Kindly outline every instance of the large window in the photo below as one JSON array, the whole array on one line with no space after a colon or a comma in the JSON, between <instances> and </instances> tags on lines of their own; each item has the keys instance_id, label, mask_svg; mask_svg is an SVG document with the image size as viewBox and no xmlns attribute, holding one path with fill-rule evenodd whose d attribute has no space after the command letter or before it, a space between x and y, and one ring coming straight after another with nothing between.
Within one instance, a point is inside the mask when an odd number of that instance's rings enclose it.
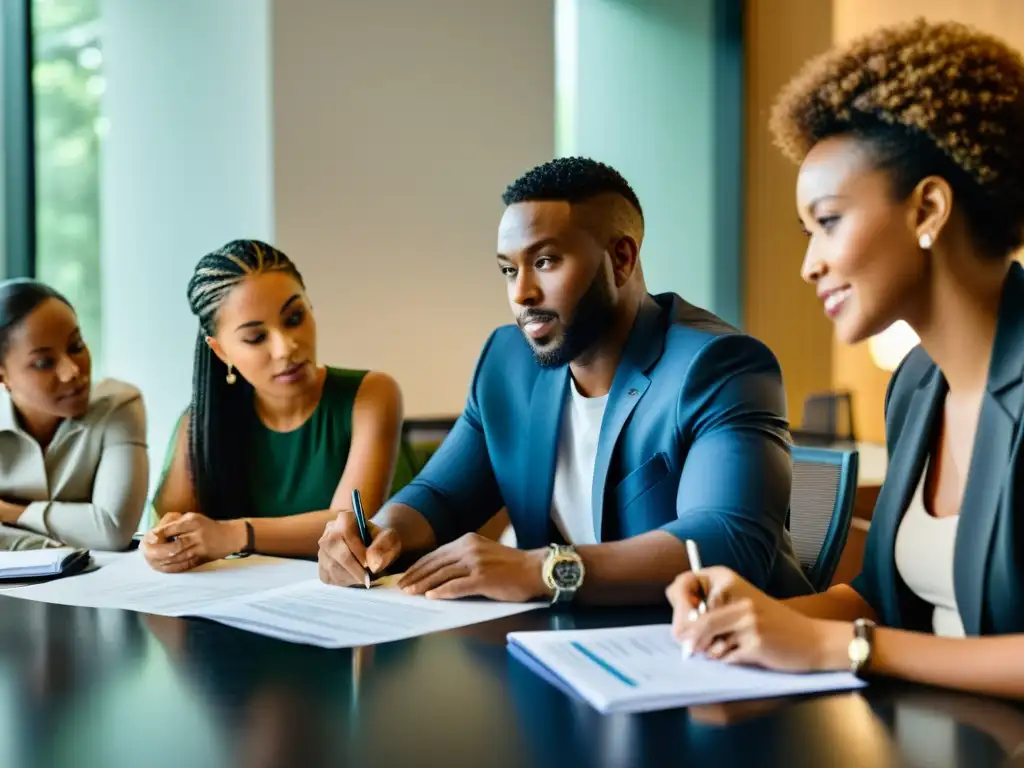
<instances>
[{"instance_id":1,"label":"large window","mask_svg":"<svg viewBox=\"0 0 1024 768\"><path fill-rule=\"evenodd\" d=\"M104 124L100 108L104 85L99 29L100 0L30 0L33 59L31 77L34 101L36 245L34 263L35 276L63 292L77 309L84 336L91 348L96 367L102 368L99 161Z\"/></svg>"}]
</instances>

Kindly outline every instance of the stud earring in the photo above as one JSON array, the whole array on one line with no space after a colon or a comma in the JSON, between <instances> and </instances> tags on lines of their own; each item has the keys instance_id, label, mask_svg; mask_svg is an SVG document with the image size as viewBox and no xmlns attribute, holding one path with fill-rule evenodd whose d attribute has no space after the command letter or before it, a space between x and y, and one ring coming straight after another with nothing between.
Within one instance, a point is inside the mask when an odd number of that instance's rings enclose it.
<instances>
[{"instance_id":1,"label":"stud earring","mask_svg":"<svg viewBox=\"0 0 1024 768\"><path fill-rule=\"evenodd\" d=\"M225 380L228 385L232 385L236 383L237 377L233 370L233 365L228 362L227 367L228 372Z\"/></svg>"},{"instance_id":2,"label":"stud earring","mask_svg":"<svg viewBox=\"0 0 1024 768\"><path fill-rule=\"evenodd\" d=\"M933 236L929 233L923 233L919 239L919 245L921 249L928 250L932 247L933 243Z\"/></svg>"}]
</instances>

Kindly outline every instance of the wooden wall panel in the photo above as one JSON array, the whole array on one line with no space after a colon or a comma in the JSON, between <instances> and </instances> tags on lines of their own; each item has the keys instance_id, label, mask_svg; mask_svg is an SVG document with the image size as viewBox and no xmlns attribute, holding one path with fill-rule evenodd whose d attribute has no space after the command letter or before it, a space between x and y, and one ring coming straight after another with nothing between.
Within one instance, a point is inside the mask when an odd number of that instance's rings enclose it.
<instances>
[{"instance_id":1,"label":"wooden wall panel","mask_svg":"<svg viewBox=\"0 0 1024 768\"><path fill-rule=\"evenodd\" d=\"M813 290L798 277L806 242L800 229L795 206L796 168L772 145L767 126L768 112L778 90L807 59L829 48L833 27L830 3L819 0L749 0L745 22L747 92L746 96L745 183L744 309L746 330L769 345L781 362L788 395L790 420L795 427L802 421L802 404L807 394L832 387L832 329Z\"/></svg>"}]
</instances>

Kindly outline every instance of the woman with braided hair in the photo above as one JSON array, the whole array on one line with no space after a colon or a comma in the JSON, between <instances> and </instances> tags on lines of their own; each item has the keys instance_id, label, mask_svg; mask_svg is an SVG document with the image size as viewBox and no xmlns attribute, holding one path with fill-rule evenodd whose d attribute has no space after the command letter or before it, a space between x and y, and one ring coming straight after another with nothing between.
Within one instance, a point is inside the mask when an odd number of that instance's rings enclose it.
<instances>
[{"instance_id":1,"label":"woman with braided hair","mask_svg":"<svg viewBox=\"0 0 1024 768\"><path fill-rule=\"evenodd\" d=\"M164 572L182 571L236 553L256 552L282 556L315 557L324 527L342 508L349 509L352 489L359 489L367 515L372 515L388 497L393 483L404 484L408 477L395 477L399 456L402 415L401 393L395 381L384 373L337 369L316 364L316 324L302 278L292 261L272 246L255 240L236 240L201 258L188 285L188 301L199 323L194 359L192 401L176 428L164 475L153 502L160 521L144 538L141 547L149 564Z\"/></svg>"},{"instance_id":2,"label":"woman with braided hair","mask_svg":"<svg viewBox=\"0 0 1024 768\"><path fill-rule=\"evenodd\" d=\"M861 574L851 585L836 585L822 594L782 602L772 600L727 569L711 567L680 576L667 592L675 610L674 631L686 650L729 661L795 671L845 668L984 694L1024 698L1024 316L1024 271L1012 256L1024 239L1024 61L1002 41L959 24L918 22L884 29L814 60L781 92L770 122L777 143L800 167L796 193L799 215L809 239L801 276L814 286L842 342L860 342L902 319L922 340L895 371L885 400L889 465L871 523Z\"/></svg>"}]
</instances>

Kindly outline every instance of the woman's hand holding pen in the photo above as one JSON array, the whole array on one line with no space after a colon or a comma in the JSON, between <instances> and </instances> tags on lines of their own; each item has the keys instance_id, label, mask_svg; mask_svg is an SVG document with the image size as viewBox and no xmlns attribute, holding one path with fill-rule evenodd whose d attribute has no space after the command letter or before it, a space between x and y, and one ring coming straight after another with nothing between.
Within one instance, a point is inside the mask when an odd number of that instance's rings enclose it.
<instances>
[{"instance_id":1,"label":"woman's hand holding pen","mask_svg":"<svg viewBox=\"0 0 1024 768\"><path fill-rule=\"evenodd\" d=\"M373 573L380 573L394 562L402 551L401 540L394 530L379 527L371 522L366 522L372 545L366 547L362 541L355 513L350 510L343 510L326 527L319 541L318 568L321 581L330 585L347 586L365 583L366 567Z\"/></svg>"},{"instance_id":2,"label":"woman's hand holding pen","mask_svg":"<svg viewBox=\"0 0 1024 768\"><path fill-rule=\"evenodd\" d=\"M810 619L768 596L729 569L722 567L708 567L696 573L689 571L678 576L665 592L674 610L672 631L683 647L693 653L732 663L756 665L778 670L796 672L843 668L846 664L846 646L853 632L846 623ZM707 597L707 611L702 614L697 611L702 587Z\"/></svg>"}]
</instances>

